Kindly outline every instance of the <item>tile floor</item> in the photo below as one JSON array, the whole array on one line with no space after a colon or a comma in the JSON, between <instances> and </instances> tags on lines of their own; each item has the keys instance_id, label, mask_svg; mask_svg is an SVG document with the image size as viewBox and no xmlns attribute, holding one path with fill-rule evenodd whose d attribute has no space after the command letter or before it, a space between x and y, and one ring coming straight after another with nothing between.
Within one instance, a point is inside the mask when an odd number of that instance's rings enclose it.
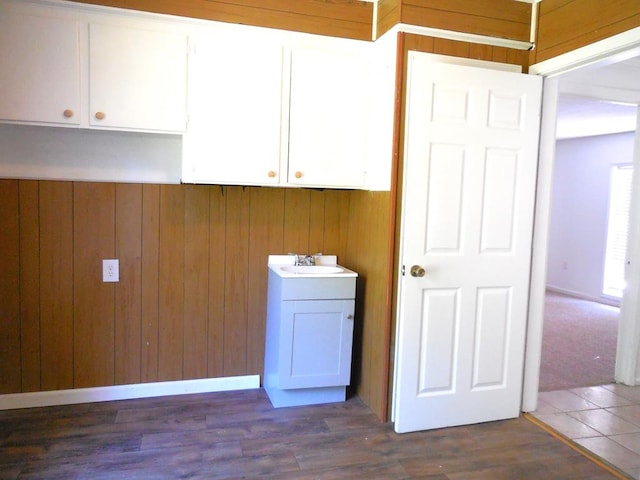
<instances>
[{"instance_id":1,"label":"tile floor","mask_svg":"<svg viewBox=\"0 0 640 480\"><path fill-rule=\"evenodd\" d=\"M640 387L631 387L615 384L540 393L538 407L533 416L596 455L632 479L640 479Z\"/></svg>"}]
</instances>

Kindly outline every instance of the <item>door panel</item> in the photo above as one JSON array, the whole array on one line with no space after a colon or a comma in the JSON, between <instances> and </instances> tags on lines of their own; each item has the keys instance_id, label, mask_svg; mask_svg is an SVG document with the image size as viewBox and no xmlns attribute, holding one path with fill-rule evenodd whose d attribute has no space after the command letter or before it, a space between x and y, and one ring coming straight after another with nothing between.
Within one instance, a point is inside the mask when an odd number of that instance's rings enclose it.
<instances>
[{"instance_id":1,"label":"door panel","mask_svg":"<svg viewBox=\"0 0 640 480\"><path fill-rule=\"evenodd\" d=\"M518 416L520 408L536 171L541 84L538 77L465 66L437 63L427 54L409 52L401 260L406 274L401 277L398 324L394 417L396 430L401 432L481 422ZM427 272L422 277L409 274L411 265L422 265Z\"/></svg>"},{"instance_id":2,"label":"door panel","mask_svg":"<svg viewBox=\"0 0 640 480\"><path fill-rule=\"evenodd\" d=\"M458 319L458 291L454 289L442 289L444 290L423 291L423 309L422 316L424 320L422 331L420 337L420 375L420 392L426 394L453 390L454 369L456 356L458 334L457 336ZM433 344L438 348L429 348Z\"/></svg>"},{"instance_id":3,"label":"door panel","mask_svg":"<svg viewBox=\"0 0 640 480\"><path fill-rule=\"evenodd\" d=\"M454 145L443 145L435 144L432 146L426 209L427 226L426 235L426 252L447 251L454 252L460 249L460 236L462 229L462 193L465 163L465 147Z\"/></svg>"},{"instance_id":4,"label":"door panel","mask_svg":"<svg viewBox=\"0 0 640 480\"><path fill-rule=\"evenodd\" d=\"M482 204L483 208L482 215L481 245L480 252L486 254L502 252L507 253L512 252L515 223L514 222L514 201L516 190L518 159L518 152L506 150L488 149L485 168L485 178Z\"/></svg>"},{"instance_id":5,"label":"door panel","mask_svg":"<svg viewBox=\"0 0 640 480\"><path fill-rule=\"evenodd\" d=\"M510 288L480 288L477 295L478 303L476 323L478 332L474 347L474 360L472 389L499 387L504 387L506 378L506 350L508 338L508 326L510 322Z\"/></svg>"}]
</instances>

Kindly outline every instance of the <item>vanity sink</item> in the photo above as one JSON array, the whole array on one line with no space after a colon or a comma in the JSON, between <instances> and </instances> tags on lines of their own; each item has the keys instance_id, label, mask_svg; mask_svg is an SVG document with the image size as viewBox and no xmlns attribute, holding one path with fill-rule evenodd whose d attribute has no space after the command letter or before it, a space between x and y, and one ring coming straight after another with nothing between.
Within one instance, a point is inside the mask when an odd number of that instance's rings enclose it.
<instances>
[{"instance_id":1,"label":"vanity sink","mask_svg":"<svg viewBox=\"0 0 640 480\"><path fill-rule=\"evenodd\" d=\"M294 254L289 255L270 255L268 261L269 270L274 274L281 278L285 279L289 282L297 282L299 288L316 288L312 286L316 282L321 282L325 279L330 278L334 278L341 279L345 281L352 277L358 277L357 273L342 266L337 263L337 257L334 255L313 255L315 264L309 265L304 265L296 264Z\"/></svg>"},{"instance_id":2,"label":"vanity sink","mask_svg":"<svg viewBox=\"0 0 640 480\"><path fill-rule=\"evenodd\" d=\"M270 255L268 261L268 278L264 369L263 386L274 408L346 401L346 387L351 382L352 347L355 316L355 300L357 273L339 265L335 255ZM301 264L301 260L307 260L310 264Z\"/></svg>"},{"instance_id":3,"label":"vanity sink","mask_svg":"<svg viewBox=\"0 0 640 480\"><path fill-rule=\"evenodd\" d=\"M281 271L282 270L289 273L300 274L323 274L340 273L344 271L344 269L340 267L336 266L314 265L306 266L308 265L287 265L281 267Z\"/></svg>"},{"instance_id":4,"label":"vanity sink","mask_svg":"<svg viewBox=\"0 0 640 480\"><path fill-rule=\"evenodd\" d=\"M357 277L357 273L352 271L338 264L336 255L313 255L315 264L309 265L296 264L294 255L270 255L268 262L269 270L278 276L282 278L298 281L301 279L310 279L307 281L314 281L313 279L319 281L323 278L342 278Z\"/></svg>"}]
</instances>

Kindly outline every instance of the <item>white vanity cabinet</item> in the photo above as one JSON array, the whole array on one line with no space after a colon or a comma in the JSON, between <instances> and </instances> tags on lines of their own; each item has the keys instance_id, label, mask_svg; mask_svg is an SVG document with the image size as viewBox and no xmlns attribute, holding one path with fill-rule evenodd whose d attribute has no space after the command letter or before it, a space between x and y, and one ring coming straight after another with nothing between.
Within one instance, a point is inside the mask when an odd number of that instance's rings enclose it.
<instances>
[{"instance_id":1,"label":"white vanity cabinet","mask_svg":"<svg viewBox=\"0 0 640 480\"><path fill-rule=\"evenodd\" d=\"M219 36L213 36L195 41L189 67L189 127L183 138L183 182L215 183L249 185L278 185L281 181L280 167L283 145L286 140L286 130L283 126L283 90L285 86L283 45L255 42L243 43L241 38Z\"/></svg>"},{"instance_id":2,"label":"white vanity cabinet","mask_svg":"<svg viewBox=\"0 0 640 480\"><path fill-rule=\"evenodd\" d=\"M80 68L79 45L79 24L74 19L23 14L10 11L0 3L0 121L28 122L44 124L75 125L80 124Z\"/></svg>"},{"instance_id":3,"label":"white vanity cabinet","mask_svg":"<svg viewBox=\"0 0 640 480\"><path fill-rule=\"evenodd\" d=\"M291 56L291 79L289 127L288 184L300 186L329 186L341 188L360 188L365 185L366 177L370 97L369 56L369 46L353 41L342 41L343 46L317 47L294 47Z\"/></svg>"},{"instance_id":4,"label":"white vanity cabinet","mask_svg":"<svg viewBox=\"0 0 640 480\"><path fill-rule=\"evenodd\" d=\"M187 70L188 38L185 34L97 23L90 23L89 28L89 125L93 127L171 132L183 132L186 128Z\"/></svg>"},{"instance_id":5,"label":"white vanity cabinet","mask_svg":"<svg viewBox=\"0 0 640 480\"><path fill-rule=\"evenodd\" d=\"M347 273L328 276L298 275L280 276L277 265L269 267L267 318L265 353L264 387L274 407L279 407L344 401L346 397L346 386L350 383L354 318L356 274L345 269Z\"/></svg>"}]
</instances>

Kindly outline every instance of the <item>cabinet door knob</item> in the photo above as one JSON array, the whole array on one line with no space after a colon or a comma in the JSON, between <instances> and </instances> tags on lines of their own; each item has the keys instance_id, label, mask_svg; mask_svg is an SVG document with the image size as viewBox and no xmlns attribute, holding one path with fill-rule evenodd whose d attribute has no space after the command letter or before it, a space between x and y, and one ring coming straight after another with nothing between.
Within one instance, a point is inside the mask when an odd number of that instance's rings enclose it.
<instances>
[{"instance_id":1,"label":"cabinet door knob","mask_svg":"<svg viewBox=\"0 0 640 480\"><path fill-rule=\"evenodd\" d=\"M354 315L352 314L348 314L347 316L347 320L348 319L350 320L354 318Z\"/></svg>"},{"instance_id":2,"label":"cabinet door knob","mask_svg":"<svg viewBox=\"0 0 640 480\"><path fill-rule=\"evenodd\" d=\"M74 114L73 110L67 109L65 109L63 113L64 117L67 118L71 118Z\"/></svg>"},{"instance_id":3,"label":"cabinet door knob","mask_svg":"<svg viewBox=\"0 0 640 480\"><path fill-rule=\"evenodd\" d=\"M95 118L99 120L103 120L106 116L107 115L103 112L98 111L98 112L95 113Z\"/></svg>"},{"instance_id":4,"label":"cabinet door knob","mask_svg":"<svg viewBox=\"0 0 640 480\"><path fill-rule=\"evenodd\" d=\"M303 172L299 171L296 171L295 174L295 178L298 178L299 179L303 177Z\"/></svg>"},{"instance_id":5,"label":"cabinet door knob","mask_svg":"<svg viewBox=\"0 0 640 480\"><path fill-rule=\"evenodd\" d=\"M268 172L268 177L272 178L276 177L276 172L272 170Z\"/></svg>"}]
</instances>

